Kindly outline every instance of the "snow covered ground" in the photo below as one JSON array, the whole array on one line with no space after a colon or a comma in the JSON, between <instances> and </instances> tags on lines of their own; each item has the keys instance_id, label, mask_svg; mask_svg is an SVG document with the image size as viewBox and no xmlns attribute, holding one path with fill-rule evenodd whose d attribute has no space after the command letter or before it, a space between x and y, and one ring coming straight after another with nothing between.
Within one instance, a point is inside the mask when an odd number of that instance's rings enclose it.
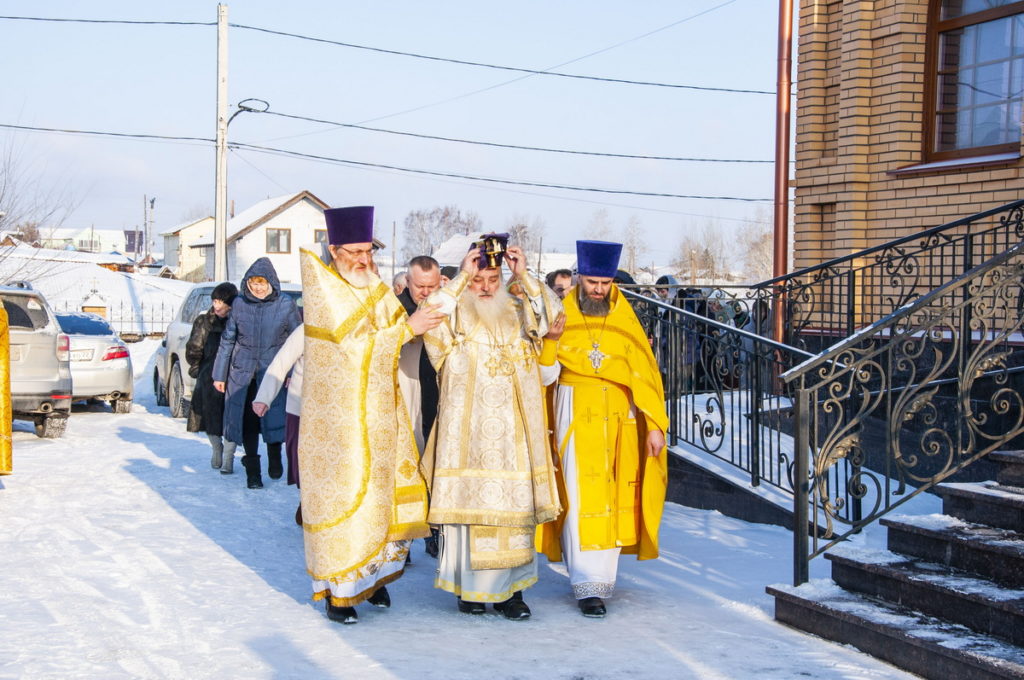
<instances>
[{"instance_id":1,"label":"snow covered ground","mask_svg":"<svg viewBox=\"0 0 1024 680\"><path fill-rule=\"evenodd\" d=\"M149 386L156 340L131 345L138 381L133 413L115 416L106 405L76 406L63 440L38 440L26 422L14 424L14 474L0 479L0 678L556 678L791 679L916 678L855 650L800 633L775 623L765 585L791 581L790 537L786 530L669 504L662 527L662 558L652 563L622 558L618 588L604 620L583 619L571 598L562 566L541 561L540 583L524 594L534 616L526 622L509 622L495 613L474 617L458 613L452 596L432 588L435 564L417 540L406 576L389 588L394 604L389 611L361 605L359 624L347 627L327 621L321 604L312 604L304 568L301 530L292 522L298 493L282 481L265 480L265 490L246 490L243 473L225 477L210 469L206 436L185 433L183 420L170 418L166 407L157 407ZM882 547L882 533L870 532L860 540L867 546ZM828 564L819 559L812 564L812 577L826 577Z\"/></svg>"}]
</instances>

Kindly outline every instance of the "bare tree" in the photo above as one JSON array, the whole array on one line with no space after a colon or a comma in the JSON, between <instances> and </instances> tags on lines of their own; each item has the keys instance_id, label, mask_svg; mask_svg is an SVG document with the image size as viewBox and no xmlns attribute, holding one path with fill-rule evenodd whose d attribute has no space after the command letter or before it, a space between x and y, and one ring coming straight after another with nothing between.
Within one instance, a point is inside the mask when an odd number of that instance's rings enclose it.
<instances>
[{"instance_id":1,"label":"bare tree","mask_svg":"<svg viewBox=\"0 0 1024 680\"><path fill-rule=\"evenodd\" d=\"M647 251L647 246L643 236L640 220L636 216L631 216L622 231L622 237L623 248L622 252L626 270L630 274L635 276L638 270L638 263L640 259Z\"/></svg>"},{"instance_id":2,"label":"bare tree","mask_svg":"<svg viewBox=\"0 0 1024 680\"><path fill-rule=\"evenodd\" d=\"M678 247L674 265L681 271L686 272L692 283L699 278L715 282L728 277L732 263L728 245L730 240L723 226L715 220L707 220L699 232L692 231L683 238Z\"/></svg>"},{"instance_id":3,"label":"bare tree","mask_svg":"<svg viewBox=\"0 0 1024 680\"><path fill-rule=\"evenodd\" d=\"M449 205L426 210L411 211L404 220L402 257L407 260L419 255L432 254L440 244L455 234L467 234L482 230L482 224L478 215L472 212L462 213L458 207Z\"/></svg>"},{"instance_id":4,"label":"bare tree","mask_svg":"<svg viewBox=\"0 0 1024 680\"><path fill-rule=\"evenodd\" d=\"M586 232L589 238L595 240L609 240L612 233L612 224L607 210L602 208L595 211L587 225Z\"/></svg>"},{"instance_id":5,"label":"bare tree","mask_svg":"<svg viewBox=\"0 0 1024 680\"><path fill-rule=\"evenodd\" d=\"M747 282L753 283L767 280L772 277L774 259L773 229L764 211L759 211L756 222L749 223L741 229L738 235L738 241L744 253L744 277Z\"/></svg>"},{"instance_id":6,"label":"bare tree","mask_svg":"<svg viewBox=\"0 0 1024 680\"><path fill-rule=\"evenodd\" d=\"M77 203L66 180L51 180L46 177L44 167L30 161L24 148L15 141L8 140L0 150L0 229L27 228L35 233L36 238L60 226L76 207Z\"/></svg>"},{"instance_id":7,"label":"bare tree","mask_svg":"<svg viewBox=\"0 0 1024 680\"><path fill-rule=\"evenodd\" d=\"M213 211L211 207L206 204L200 203L196 203L183 212L181 219L182 223L193 222L213 215Z\"/></svg>"},{"instance_id":8,"label":"bare tree","mask_svg":"<svg viewBox=\"0 0 1024 680\"><path fill-rule=\"evenodd\" d=\"M506 230L509 234L509 243L521 247L527 256L538 253L546 228L543 218L537 217L530 218L524 215L515 215L508 222Z\"/></svg>"}]
</instances>

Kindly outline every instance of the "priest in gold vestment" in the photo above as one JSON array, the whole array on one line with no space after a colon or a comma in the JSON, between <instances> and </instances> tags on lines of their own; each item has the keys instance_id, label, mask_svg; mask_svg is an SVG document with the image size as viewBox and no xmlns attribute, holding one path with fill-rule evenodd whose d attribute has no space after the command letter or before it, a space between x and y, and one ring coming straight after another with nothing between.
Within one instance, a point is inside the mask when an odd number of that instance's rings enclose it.
<instances>
[{"instance_id":1,"label":"priest in gold vestment","mask_svg":"<svg viewBox=\"0 0 1024 680\"><path fill-rule=\"evenodd\" d=\"M424 457L424 472L431 489L429 523L442 526L436 587L455 594L460 612L482 614L488 601L508 619L521 620L531 616L521 592L537 581L537 563L533 539L537 525L554 519L561 510L546 429L542 380L550 383L557 377L557 366L538 367L540 344L552 323L560 323L561 304L554 294L527 273L523 252L513 245L503 252L507 263L526 293L522 300L509 295L502 281L500 264L478 260L479 250L473 249L463 262L461 271L447 286L426 300L452 316L424 337L426 350L439 375L440 387L438 414Z\"/></svg>"},{"instance_id":2,"label":"priest in gold vestment","mask_svg":"<svg viewBox=\"0 0 1024 680\"><path fill-rule=\"evenodd\" d=\"M306 561L315 600L327 599L327 617L346 624L358 621L354 605L366 601L379 607L390 607L390 596L385 586L402 575L411 539L428 535L426 487L418 468L419 459L407 411L397 386L397 361L402 344L439 324L443 316L426 307L408 316L391 289L372 272L373 208L363 206L325 210L328 238L327 255L301 250L305 341L304 351L303 410L299 434L300 489Z\"/></svg>"},{"instance_id":3,"label":"priest in gold vestment","mask_svg":"<svg viewBox=\"0 0 1024 680\"><path fill-rule=\"evenodd\" d=\"M661 377L645 333L629 303L613 282L622 245L599 241L577 241L578 285L565 296L565 331L557 341L546 340L541 362L556 354L561 367L554 400L554 421L568 508L560 522L544 526L538 534L541 549L552 560L566 559L573 593L584 616L599 618L606 614L604 599L613 595L619 552L634 554L641 560L658 557L658 532L665 494L667 477L664 433L668 424Z\"/></svg>"}]
</instances>

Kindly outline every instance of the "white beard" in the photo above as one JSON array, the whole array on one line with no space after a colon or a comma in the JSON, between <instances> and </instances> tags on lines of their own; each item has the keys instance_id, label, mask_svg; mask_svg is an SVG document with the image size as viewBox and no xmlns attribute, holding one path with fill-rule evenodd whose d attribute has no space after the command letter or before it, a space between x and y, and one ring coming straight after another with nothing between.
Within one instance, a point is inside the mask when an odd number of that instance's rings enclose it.
<instances>
[{"instance_id":1,"label":"white beard","mask_svg":"<svg viewBox=\"0 0 1024 680\"><path fill-rule=\"evenodd\" d=\"M502 285L491 298L484 299L471 291L467 291L463 296L467 305L473 310L480 321L490 330L494 331L498 329L502 320L508 316L509 312L508 303L512 297Z\"/></svg>"},{"instance_id":2,"label":"white beard","mask_svg":"<svg viewBox=\"0 0 1024 680\"><path fill-rule=\"evenodd\" d=\"M353 268L349 268L339 264L336 264L339 274L351 285L358 288L364 288L370 285L371 281L368 270L357 271Z\"/></svg>"}]
</instances>

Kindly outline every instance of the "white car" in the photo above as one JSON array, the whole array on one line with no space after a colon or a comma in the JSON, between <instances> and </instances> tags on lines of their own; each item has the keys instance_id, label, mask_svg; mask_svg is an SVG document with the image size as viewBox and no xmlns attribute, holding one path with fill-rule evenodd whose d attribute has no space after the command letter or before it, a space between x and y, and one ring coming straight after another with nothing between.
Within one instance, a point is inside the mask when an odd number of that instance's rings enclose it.
<instances>
[{"instance_id":1,"label":"white car","mask_svg":"<svg viewBox=\"0 0 1024 680\"><path fill-rule=\"evenodd\" d=\"M194 320L203 312L207 311L212 305L211 294L218 283L207 282L197 284L189 291L177 313L166 329L163 341L156 354L153 376L153 387L158 406L169 406L171 417L187 417L195 380L189 376L185 349L191 333ZM300 284L282 283L282 292L292 297L297 304L301 304L301 288Z\"/></svg>"},{"instance_id":2,"label":"white car","mask_svg":"<svg viewBox=\"0 0 1024 680\"><path fill-rule=\"evenodd\" d=\"M131 409L134 377L130 354L126 345L103 317L95 314L83 312L67 312L55 314L61 329L69 338L70 367L73 387L72 392L74 400L91 399L108 401L115 413L129 413Z\"/></svg>"}]
</instances>

